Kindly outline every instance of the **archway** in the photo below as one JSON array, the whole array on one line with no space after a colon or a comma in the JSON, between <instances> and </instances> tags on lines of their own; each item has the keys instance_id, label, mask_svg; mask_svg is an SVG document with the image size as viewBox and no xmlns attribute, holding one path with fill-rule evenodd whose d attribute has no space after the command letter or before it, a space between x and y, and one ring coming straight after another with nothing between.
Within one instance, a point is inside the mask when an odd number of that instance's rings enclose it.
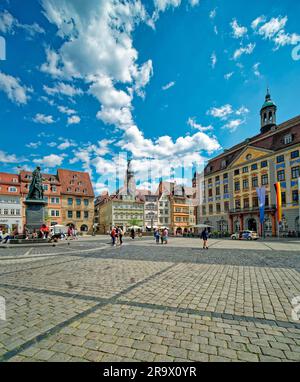
<instances>
[{"instance_id":1,"label":"archway","mask_svg":"<svg viewBox=\"0 0 300 382\"><path fill-rule=\"evenodd\" d=\"M248 221L248 230L252 231L257 232L257 222L254 218L250 218Z\"/></svg>"},{"instance_id":2,"label":"archway","mask_svg":"<svg viewBox=\"0 0 300 382\"><path fill-rule=\"evenodd\" d=\"M176 235L182 235L182 228L180 227L176 229Z\"/></svg>"},{"instance_id":3,"label":"archway","mask_svg":"<svg viewBox=\"0 0 300 382\"><path fill-rule=\"evenodd\" d=\"M88 230L88 226L84 224L80 227L80 231L83 232L87 232Z\"/></svg>"}]
</instances>

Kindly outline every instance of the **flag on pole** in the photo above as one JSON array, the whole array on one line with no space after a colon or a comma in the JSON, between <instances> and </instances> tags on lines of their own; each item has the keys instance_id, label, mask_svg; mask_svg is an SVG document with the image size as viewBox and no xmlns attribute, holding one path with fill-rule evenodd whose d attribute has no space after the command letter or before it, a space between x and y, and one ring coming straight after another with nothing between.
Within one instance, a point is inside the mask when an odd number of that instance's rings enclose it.
<instances>
[{"instance_id":1,"label":"flag on pole","mask_svg":"<svg viewBox=\"0 0 300 382\"><path fill-rule=\"evenodd\" d=\"M265 206L266 188L263 186L264 187L256 188L256 190L258 197L259 202L260 216L260 223L262 224L264 223L265 207Z\"/></svg>"},{"instance_id":2,"label":"flag on pole","mask_svg":"<svg viewBox=\"0 0 300 382\"><path fill-rule=\"evenodd\" d=\"M274 185L276 193L276 200L277 214L277 218L278 222L281 222L282 220L282 199L281 190L281 186L280 182L276 182Z\"/></svg>"}]
</instances>

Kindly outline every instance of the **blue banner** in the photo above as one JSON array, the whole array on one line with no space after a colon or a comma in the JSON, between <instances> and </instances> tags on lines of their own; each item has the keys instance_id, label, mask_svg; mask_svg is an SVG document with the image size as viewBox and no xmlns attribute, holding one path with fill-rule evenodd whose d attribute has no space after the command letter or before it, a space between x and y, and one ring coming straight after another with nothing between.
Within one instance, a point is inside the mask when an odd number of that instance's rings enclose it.
<instances>
[{"instance_id":1,"label":"blue banner","mask_svg":"<svg viewBox=\"0 0 300 382\"><path fill-rule=\"evenodd\" d=\"M258 197L259 202L260 216L260 223L263 224L264 220L265 209L265 205L266 189L265 187L259 187L261 188L256 188L256 190Z\"/></svg>"}]
</instances>

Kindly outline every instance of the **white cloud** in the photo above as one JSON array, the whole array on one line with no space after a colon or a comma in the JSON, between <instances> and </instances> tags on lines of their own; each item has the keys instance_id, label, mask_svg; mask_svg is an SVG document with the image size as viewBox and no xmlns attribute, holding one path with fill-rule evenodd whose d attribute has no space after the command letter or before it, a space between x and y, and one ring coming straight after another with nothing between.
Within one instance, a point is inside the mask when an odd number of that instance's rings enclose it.
<instances>
[{"instance_id":1,"label":"white cloud","mask_svg":"<svg viewBox=\"0 0 300 382\"><path fill-rule=\"evenodd\" d=\"M62 155L51 154L44 157L40 159L34 159L33 162L37 164L43 165L47 167L53 168L54 167L61 166L62 163L64 159L64 156Z\"/></svg>"},{"instance_id":2,"label":"white cloud","mask_svg":"<svg viewBox=\"0 0 300 382\"><path fill-rule=\"evenodd\" d=\"M262 36L266 39L272 39L280 30L284 29L285 26L288 20L288 16L283 17L279 16L278 18L273 18L268 22L261 26L258 30L258 34Z\"/></svg>"},{"instance_id":3,"label":"white cloud","mask_svg":"<svg viewBox=\"0 0 300 382\"><path fill-rule=\"evenodd\" d=\"M236 131L238 127L245 123L245 120L237 119L236 120L232 120L227 123L227 124L223 126L223 129L226 129L230 131L231 132L232 132Z\"/></svg>"},{"instance_id":4,"label":"white cloud","mask_svg":"<svg viewBox=\"0 0 300 382\"><path fill-rule=\"evenodd\" d=\"M6 74L0 71L0 91L2 90L12 102L19 104L26 104L30 98L28 94L26 94L32 92L32 89L25 86L20 83L20 79Z\"/></svg>"},{"instance_id":5,"label":"white cloud","mask_svg":"<svg viewBox=\"0 0 300 382\"><path fill-rule=\"evenodd\" d=\"M5 163L17 163L21 160L18 158L17 158L15 154L8 154L5 152L1 150L0 151L0 162Z\"/></svg>"},{"instance_id":6,"label":"white cloud","mask_svg":"<svg viewBox=\"0 0 300 382\"><path fill-rule=\"evenodd\" d=\"M256 33L260 35L264 39L272 40L275 44L275 50L283 46L290 45L297 45L300 41L300 36L296 33L289 34L285 32L285 28L288 21L288 16L283 16L273 17L270 21L266 22L265 16L261 16L252 22L252 26ZM262 25L259 27L258 29L258 25Z\"/></svg>"},{"instance_id":7,"label":"white cloud","mask_svg":"<svg viewBox=\"0 0 300 382\"><path fill-rule=\"evenodd\" d=\"M2 12L0 12L0 32L5 33L12 33L15 21L14 17L7 11L5 10Z\"/></svg>"},{"instance_id":8,"label":"white cloud","mask_svg":"<svg viewBox=\"0 0 300 382\"><path fill-rule=\"evenodd\" d=\"M250 112L249 109L244 106L242 106L242 107L238 109L235 113L235 114L239 116L241 115L245 115L249 113Z\"/></svg>"},{"instance_id":9,"label":"white cloud","mask_svg":"<svg viewBox=\"0 0 300 382\"><path fill-rule=\"evenodd\" d=\"M14 34L16 28L19 28L24 30L32 37L37 34L44 34L45 30L42 28L36 23L30 25L28 24L22 24L15 18L6 10L0 12L0 32Z\"/></svg>"},{"instance_id":10,"label":"white cloud","mask_svg":"<svg viewBox=\"0 0 300 382\"><path fill-rule=\"evenodd\" d=\"M259 65L260 67L261 63L257 63L253 65L253 71L255 75L255 76L260 77L261 77L261 74L259 70Z\"/></svg>"},{"instance_id":11,"label":"white cloud","mask_svg":"<svg viewBox=\"0 0 300 382\"><path fill-rule=\"evenodd\" d=\"M74 141L66 139L61 138L58 140L64 141L58 145L56 149L63 150L67 149L71 147L76 147L77 145Z\"/></svg>"},{"instance_id":12,"label":"white cloud","mask_svg":"<svg viewBox=\"0 0 300 382\"><path fill-rule=\"evenodd\" d=\"M200 2L200 0L189 0L189 2L192 7L197 6Z\"/></svg>"},{"instance_id":13,"label":"white cloud","mask_svg":"<svg viewBox=\"0 0 300 382\"><path fill-rule=\"evenodd\" d=\"M55 122L52 115L46 115L39 113L37 113L35 117L33 119L34 122L37 123L46 124L50 124L55 123Z\"/></svg>"},{"instance_id":14,"label":"white cloud","mask_svg":"<svg viewBox=\"0 0 300 382\"><path fill-rule=\"evenodd\" d=\"M162 90L164 90L164 91L169 89L174 86L175 86L176 82L174 81L172 81L166 84L167 85L162 86Z\"/></svg>"},{"instance_id":15,"label":"white cloud","mask_svg":"<svg viewBox=\"0 0 300 382\"><path fill-rule=\"evenodd\" d=\"M229 104L227 104L223 106L218 108L216 107L211 108L207 113L207 114L212 116L216 118L225 119L234 112L234 111L231 105Z\"/></svg>"},{"instance_id":16,"label":"white cloud","mask_svg":"<svg viewBox=\"0 0 300 382\"><path fill-rule=\"evenodd\" d=\"M233 76L234 72L231 72L226 74L225 73L224 77L227 81L228 80Z\"/></svg>"},{"instance_id":17,"label":"white cloud","mask_svg":"<svg viewBox=\"0 0 300 382\"><path fill-rule=\"evenodd\" d=\"M237 39L243 37L247 32L248 31L247 28L239 25L236 19L232 19L234 20L230 24L233 30L233 37Z\"/></svg>"},{"instance_id":18,"label":"white cloud","mask_svg":"<svg viewBox=\"0 0 300 382\"><path fill-rule=\"evenodd\" d=\"M215 18L217 13L217 9L216 8L212 10L211 11L209 15L210 19L214 19Z\"/></svg>"},{"instance_id":19,"label":"white cloud","mask_svg":"<svg viewBox=\"0 0 300 382\"><path fill-rule=\"evenodd\" d=\"M59 55L48 47L46 49L46 54L47 62L42 64L40 68L41 71L49 74L55 78L64 76L62 70L58 68L59 59Z\"/></svg>"},{"instance_id":20,"label":"white cloud","mask_svg":"<svg viewBox=\"0 0 300 382\"><path fill-rule=\"evenodd\" d=\"M246 47L242 47L238 49L234 52L233 59L236 60L242 56L243 54L247 54L248 55L252 54L255 48L256 44L254 43L249 43Z\"/></svg>"},{"instance_id":21,"label":"white cloud","mask_svg":"<svg viewBox=\"0 0 300 382\"><path fill-rule=\"evenodd\" d=\"M154 0L154 3L155 7L157 10L158 11L164 12L168 7L177 7L181 4L181 0Z\"/></svg>"},{"instance_id":22,"label":"white cloud","mask_svg":"<svg viewBox=\"0 0 300 382\"><path fill-rule=\"evenodd\" d=\"M83 92L81 89L73 87L74 86L61 82L60 82L55 85L55 86L51 88L45 85L43 87L44 91L49 95L53 95L58 94L67 96L72 97L83 94Z\"/></svg>"},{"instance_id":23,"label":"white cloud","mask_svg":"<svg viewBox=\"0 0 300 382\"><path fill-rule=\"evenodd\" d=\"M41 141L37 141L39 142L31 142L28 144L26 144L26 147L35 149L42 145Z\"/></svg>"},{"instance_id":24,"label":"white cloud","mask_svg":"<svg viewBox=\"0 0 300 382\"><path fill-rule=\"evenodd\" d=\"M58 106L58 110L62 113L64 114L71 115L76 114L76 111L67 107L63 106Z\"/></svg>"},{"instance_id":25,"label":"white cloud","mask_svg":"<svg viewBox=\"0 0 300 382\"><path fill-rule=\"evenodd\" d=\"M264 16L260 16L254 20L253 21L251 24L252 29L257 29L258 25L260 25L260 24L265 22L266 21L266 17Z\"/></svg>"},{"instance_id":26,"label":"white cloud","mask_svg":"<svg viewBox=\"0 0 300 382\"><path fill-rule=\"evenodd\" d=\"M75 115L74 115L70 117L68 117L68 122L67 120L68 125L73 124L79 124L81 120L79 116Z\"/></svg>"},{"instance_id":27,"label":"white cloud","mask_svg":"<svg viewBox=\"0 0 300 382\"><path fill-rule=\"evenodd\" d=\"M203 132L205 131L209 131L213 130L213 126L212 125L206 126L202 126L202 125L197 123L194 117L190 117L187 122L188 125L191 126L191 127Z\"/></svg>"},{"instance_id":28,"label":"white cloud","mask_svg":"<svg viewBox=\"0 0 300 382\"><path fill-rule=\"evenodd\" d=\"M215 68L217 61L217 57L215 52L213 52L211 56L211 65L213 69Z\"/></svg>"}]
</instances>

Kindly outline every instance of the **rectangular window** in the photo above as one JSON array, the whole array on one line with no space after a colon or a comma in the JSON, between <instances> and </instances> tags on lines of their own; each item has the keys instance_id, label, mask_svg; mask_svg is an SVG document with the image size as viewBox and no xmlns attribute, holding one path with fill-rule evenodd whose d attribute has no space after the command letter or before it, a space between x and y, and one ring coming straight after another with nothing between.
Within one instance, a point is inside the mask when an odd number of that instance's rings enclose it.
<instances>
[{"instance_id":1,"label":"rectangular window","mask_svg":"<svg viewBox=\"0 0 300 382\"><path fill-rule=\"evenodd\" d=\"M293 167L292 170L292 179L296 179L300 177L300 166L296 166L298 167Z\"/></svg>"},{"instance_id":2,"label":"rectangular window","mask_svg":"<svg viewBox=\"0 0 300 382\"><path fill-rule=\"evenodd\" d=\"M81 205L81 199L77 198L76 201L76 205L79 205L77 206Z\"/></svg>"},{"instance_id":3,"label":"rectangular window","mask_svg":"<svg viewBox=\"0 0 300 382\"><path fill-rule=\"evenodd\" d=\"M73 218L73 211L68 211L68 218Z\"/></svg>"},{"instance_id":4,"label":"rectangular window","mask_svg":"<svg viewBox=\"0 0 300 382\"><path fill-rule=\"evenodd\" d=\"M244 179L243 182L243 190L245 190L249 188L249 183L248 179Z\"/></svg>"},{"instance_id":5,"label":"rectangular window","mask_svg":"<svg viewBox=\"0 0 300 382\"><path fill-rule=\"evenodd\" d=\"M76 218L79 219L81 218L81 211L76 211Z\"/></svg>"},{"instance_id":6,"label":"rectangular window","mask_svg":"<svg viewBox=\"0 0 300 382\"><path fill-rule=\"evenodd\" d=\"M284 192L281 193L282 201L282 205L285 206L286 204L286 193Z\"/></svg>"},{"instance_id":7,"label":"rectangular window","mask_svg":"<svg viewBox=\"0 0 300 382\"><path fill-rule=\"evenodd\" d=\"M71 206L72 206L73 202L73 199L72 198L68 198L68 205Z\"/></svg>"},{"instance_id":8,"label":"rectangular window","mask_svg":"<svg viewBox=\"0 0 300 382\"><path fill-rule=\"evenodd\" d=\"M240 200L235 200L235 209L238 210L241 208L241 204Z\"/></svg>"},{"instance_id":9,"label":"rectangular window","mask_svg":"<svg viewBox=\"0 0 300 382\"><path fill-rule=\"evenodd\" d=\"M251 170L254 171L258 169L258 167L257 163L251 165Z\"/></svg>"},{"instance_id":10,"label":"rectangular window","mask_svg":"<svg viewBox=\"0 0 300 382\"><path fill-rule=\"evenodd\" d=\"M245 198L244 201L244 208L249 208L249 198Z\"/></svg>"},{"instance_id":11,"label":"rectangular window","mask_svg":"<svg viewBox=\"0 0 300 382\"><path fill-rule=\"evenodd\" d=\"M285 171L283 170L281 170L277 172L277 178L278 182L284 181L285 179Z\"/></svg>"},{"instance_id":12,"label":"rectangular window","mask_svg":"<svg viewBox=\"0 0 300 382\"><path fill-rule=\"evenodd\" d=\"M268 185L268 174L264 174L263 176L262 174L261 180L261 184L264 185Z\"/></svg>"},{"instance_id":13,"label":"rectangular window","mask_svg":"<svg viewBox=\"0 0 300 382\"><path fill-rule=\"evenodd\" d=\"M218 176L216 176L215 180L216 182L220 181L220 177Z\"/></svg>"},{"instance_id":14,"label":"rectangular window","mask_svg":"<svg viewBox=\"0 0 300 382\"><path fill-rule=\"evenodd\" d=\"M223 179L228 179L228 173L226 173L223 175Z\"/></svg>"},{"instance_id":15,"label":"rectangular window","mask_svg":"<svg viewBox=\"0 0 300 382\"><path fill-rule=\"evenodd\" d=\"M257 208L259 204L258 203L258 197L253 197L252 202L252 204L253 208Z\"/></svg>"},{"instance_id":16,"label":"rectangular window","mask_svg":"<svg viewBox=\"0 0 300 382\"><path fill-rule=\"evenodd\" d=\"M299 194L298 190L294 190L293 192L292 190L292 199L293 203L298 203L299 201Z\"/></svg>"},{"instance_id":17,"label":"rectangular window","mask_svg":"<svg viewBox=\"0 0 300 382\"><path fill-rule=\"evenodd\" d=\"M298 150L291 152L291 159L294 159L299 157L299 150Z\"/></svg>"},{"instance_id":18,"label":"rectangular window","mask_svg":"<svg viewBox=\"0 0 300 382\"><path fill-rule=\"evenodd\" d=\"M293 138L292 134L288 134L284 136L284 144L288 144L292 143L293 139Z\"/></svg>"},{"instance_id":19,"label":"rectangular window","mask_svg":"<svg viewBox=\"0 0 300 382\"><path fill-rule=\"evenodd\" d=\"M208 192L208 196L211 197L213 196L212 189L209 189Z\"/></svg>"},{"instance_id":20,"label":"rectangular window","mask_svg":"<svg viewBox=\"0 0 300 382\"><path fill-rule=\"evenodd\" d=\"M218 202L216 205L216 212L219 213L221 212L221 206Z\"/></svg>"},{"instance_id":21,"label":"rectangular window","mask_svg":"<svg viewBox=\"0 0 300 382\"><path fill-rule=\"evenodd\" d=\"M269 167L268 166L268 162L267 161L263 161L262 163L261 161L261 168Z\"/></svg>"},{"instance_id":22,"label":"rectangular window","mask_svg":"<svg viewBox=\"0 0 300 382\"><path fill-rule=\"evenodd\" d=\"M224 194L227 194L229 191L228 184L224 185Z\"/></svg>"},{"instance_id":23,"label":"rectangular window","mask_svg":"<svg viewBox=\"0 0 300 382\"><path fill-rule=\"evenodd\" d=\"M269 206L269 195L266 195L265 202L265 206Z\"/></svg>"},{"instance_id":24,"label":"rectangular window","mask_svg":"<svg viewBox=\"0 0 300 382\"><path fill-rule=\"evenodd\" d=\"M229 212L229 202L224 202L224 210L225 212Z\"/></svg>"},{"instance_id":25,"label":"rectangular window","mask_svg":"<svg viewBox=\"0 0 300 382\"><path fill-rule=\"evenodd\" d=\"M220 196L220 187L216 187L216 196Z\"/></svg>"},{"instance_id":26,"label":"rectangular window","mask_svg":"<svg viewBox=\"0 0 300 382\"><path fill-rule=\"evenodd\" d=\"M277 163L281 163L284 162L284 155L281 155L276 158Z\"/></svg>"},{"instance_id":27,"label":"rectangular window","mask_svg":"<svg viewBox=\"0 0 300 382\"><path fill-rule=\"evenodd\" d=\"M88 199L84 199L84 205L87 206L89 205L89 200Z\"/></svg>"},{"instance_id":28,"label":"rectangular window","mask_svg":"<svg viewBox=\"0 0 300 382\"><path fill-rule=\"evenodd\" d=\"M235 177L237 174L238 176L240 172L239 169L236 169L234 172Z\"/></svg>"},{"instance_id":29,"label":"rectangular window","mask_svg":"<svg viewBox=\"0 0 300 382\"><path fill-rule=\"evenodd\" d=\"M239 191L240 189L240 182L238 181L239 182L235 182L235 191Z\"/></svg>"},{"instance_id":30,"label":"rectangular window","mask_svg":"<svg viewBox=\"0 0 300 382\"><path fill-rule=\"evenodd\" d=\"M254 188L258 187L258 177L254 177L253 179L252 177L252 187Z\"/></svg>"},{"instance_id":31,"label":"rectangular window","mask_svg":"<svg viewBox=\"0 0 300 382\"><path fill-rule=\"evenodd\" d=\"M205 216L206 214L206 206L202 206L202 215Z\"/></svg>"},{"instance_id":32,"label":"rectangular window","mask_svg":"<svg viewBox=\"0 0 300 382\"><path fill-rule=\"evenodd\" d=\"M244 173L248 173L249 169L247 165L246 167L243 167L242 172Z\"/></svg>"},{"instance_id":33,"label":"rectangular window","mask_svg":"<svg viewBox=\"0 0 300 382\"><path fill-rule=\"evenodd\" d=\"M87 219L89 218L89 212L88 211L84 211L84 218Z\"/></svg>"},{"instance_id":34,"label":"rectangular window","mask_svg":"<svg viewBox=\"0 0 300 382\"><path fill-rule=\"evenodd\" d=\"M209 207L209 214L213 214L213 205L210 204Z\"/></svg>"}]
</instances>

